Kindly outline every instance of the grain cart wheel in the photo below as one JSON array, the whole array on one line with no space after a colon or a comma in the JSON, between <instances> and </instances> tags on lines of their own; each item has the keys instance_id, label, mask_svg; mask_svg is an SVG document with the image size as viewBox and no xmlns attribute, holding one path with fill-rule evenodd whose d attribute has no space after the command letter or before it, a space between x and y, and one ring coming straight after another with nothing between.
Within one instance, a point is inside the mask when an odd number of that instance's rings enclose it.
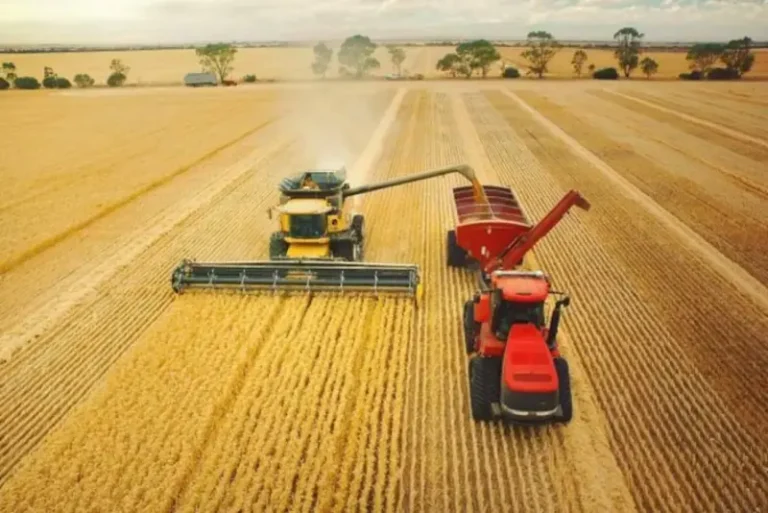
<instances>
[{"instance_id":1,"label":"grain cart wheel","mask_svg":"<svg viewBox=\"0 0 768 513\"><path fill-rule=\"evenodd\" d=\"M472 354L475 350L475 330L474 309L474 300L469 300L464 303L463 322L465 345L467 354Z\"/></svg>"},{"instance_id":2,"label":"grain cart wheel","mask_svg":"<svg viewBox=\"0 0 768 513\"><path fill-rule=\"evenodd\" d=\"M474 355L470 358L469 365L470 399L471 409L473 419L477 421L489 421L494 419L492 404L499 401L500 397L501 365L501 358L488 358Z\"/></svg>"},{"instance_id":3,"label":"grain cart wheel","mask_svg":"<svg viewBox=\"0 0 768 513\"><path fill-rule=\"evenodd\" d=\"M284 239L284 235L280 232L273 232L270 238L269 251L270 259L277 259L286 256L289 246Z\"/></svg>"},{"instance_id":4,"label":"grain cart wheel","mask_svg":"<svg viewBox=\"0 0 768 513\"><path fill-rule=\"evenodd\" d=\"M560 414L557 418L557 422L567 423L571 421L573 413L572 402L572 396L570 382L569 368L567 360L561 357L554 358L554 364L559 383Z\"/></svg>"},{"instance_id":5,"label":"grain cart wheel","mask_svg":"<svg viewBox=\"0 0 768 513\"><path fill-rule=\"evenodd\" d=\"M457 244L455 229L447 232L447 265L451 267L465 267L467 264L467 252Z\"/></svg>"}]
</instances>

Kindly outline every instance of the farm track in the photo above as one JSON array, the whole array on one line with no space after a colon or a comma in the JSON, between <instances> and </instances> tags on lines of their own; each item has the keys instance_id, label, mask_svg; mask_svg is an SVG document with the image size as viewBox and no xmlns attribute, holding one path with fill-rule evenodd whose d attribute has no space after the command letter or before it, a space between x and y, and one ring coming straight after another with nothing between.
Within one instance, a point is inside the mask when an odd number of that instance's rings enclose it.
<instances>
[{"instance_id":1,"label":"farm track","mask_svg":"<svg viewBox=\"0 0 768 513\"><path fill-rule=\"evenodd\" d=\"M163 186L141 202L154 207L132 221L128 206L108 226L94 226L88 237L88 260L99 264L96 283L39 333L20 325L31 340L0 366L0 511L340 511L753 511L768 501L768 448L760 435L768 428L766 397L760 393L768 363L761 344L768 322L760 310L654 216L604 177L505 93L395 86L384 93L293 98L298 118L284 117L184 178L175 204ZM445 266L445 232L455 224L450 189L467 183L455 175L358 197L366 220L366 260L413 262L421 265L425 296L418 307L407 298L362 296L190 293L174 298L166 278L180 257L195 256L201 259L261 258L273 227L262 212L276 200L275 186L287 172L355 157L352 183L378 181L463 161L477 167L483 182L507 184L517 191L532 218L538 219L570 188L577 188L593 203L591 212L568 215L527 260L553 275L555 288L572 292L573 302L563 318L563 352L571 361L576 416L571 424L527 429L472 422L469 414L467 363L459 319L463 303L476 290L471 274ZM37 259L48 258L50 289L61 292L53 270L55 252L75 258L75 242L65 241L17 268L17 291L28 277L20 272ZM676 120L647 117L684 137L671 143L685 160L699 137ZM152 227L120 261L118 247L135 236L121 231L150 223ZM74 264L63 281L75 290L86 274ZM600 130L614 122L609 114L589 130L595 141L608 140ZM25 297L9 320L45 304ZM219 165L229 184L206 192ZM696 164L710 177L717 175L717 158ZM609 95L580 93L592 105L605 104ZM692 180L685 185L699 202L705 186ZM537 94L518 94L550 116ZM738 219L757 220L734 208L727 212ZM735 152L719 135L709 141Z\"/></svg>"},{"instance_id":2,"label":"farm track","mask_svg":"<svg viewBox=\"0 0 768 513\"><path fill-rule=\"evenodd\" d=\"M643 192L691 228L725 256L741 266L764 285L768 284L768 256L757 242L768 237L768 220L762 210L755 210L754 216L740 215L741 207L728 205L727 198L715 197L716 189L709 192L691 179L662 167L649 156L638 153L631 143L625 143L616 135L608 135L589 122L537 93L521 91L518 96L536 109ZM756 206L762 202L752 195L751 202Z\"/></svg>"},{"instance_id":3,"label":"farm track","mask_svg":"<svg viewBox=\"0 0 768 513\"><path fill-rule=\"evenodd\" d=\"M535 218L541 216L566 188L578 188L594 205L589 214L579 218L582 230L568 230L566 223L552 232L538 247L537 255L554 276L558 287L570 289L576 297L565 320L567 328L610 426L612 446L640 510L662 511L672 504L686 504L698 511L719 511L725 503L749 512L768 498L764 477L765 448L758 435L768 427L764 397L753 393L765 379L766 361L759 349L766 327L764 315L697 260L696 256L674 245L671 236L637 205L628 202L584 163L575 159L567 147L501 93L487 93L471 111L488 114L476 118L478 126L493 127L500 115L508 125L495 137L486 133L491 158L497 152L497 163L511 162L509 176ZM725 479L711 470L715 468L732 468L742 479ZM518 140L523 152L511 155L502 141ZM488 101L494 109L480 107Z\"/></svg>"}]
</instances>

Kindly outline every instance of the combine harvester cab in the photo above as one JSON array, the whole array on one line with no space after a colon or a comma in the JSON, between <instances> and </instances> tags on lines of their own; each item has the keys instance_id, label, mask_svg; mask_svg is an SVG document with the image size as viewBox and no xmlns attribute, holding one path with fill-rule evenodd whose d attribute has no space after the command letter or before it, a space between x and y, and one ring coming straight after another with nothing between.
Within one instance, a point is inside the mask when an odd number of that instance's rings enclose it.
<instances>
[{"instance_id":1,"label":"combine harvester cab","mask_svg":"<svg viewBox=\"0 0 768 513\"><path fill-rule=\"evenodd\" d=\"M362 215L344 211L345 200L352 196L454 173L460 173L473 183L473 191L482 196L482 190L470 166L458 165L432 170L380 183L352 188L346 182L346 172L344 168L336 170L310 170L282 180L279 186L281 195L279 205L269 211L271 219L273 209L279 213L279 230L273 233L270 239L270 260L250 262L198 262L188 259L182 261L172 272L171 283L174 291L179 294L188 289L227 289L245 292L253 290L332 291L342 292L351 291L408 294L418 299L421 294L419 265L413 264L363 262L364 220Z\"/></svg>"},{"instance_id":2,"label":"combine harvester cab","mask_svg":"<svg viewBox=\"0 0 768 513\"><path fill-rule=\"evenodd\" d=\"M474 193L470 188L460 187L453 190L458 226L447 234L448 265L455 267L476 267L481 290L465 303L463 313L464 345L469 356L469 381L471 414L476 421L489 421L499 418L513 423L536 424L551 422L569 422L573 415L568 362L559 352L557 336L562 309L571 303L567 294L552 290L549 278L540 270L520 270L527 252L553 228L574 205L587 211L591 205L576 191L569 191L544 218L534 225L529 220L520 202L510 188L485 185L484 190L490 208L482 208L473 199ZM544 315L549 296L556 296L548 326Z\"/></svg>"}]
</instances>

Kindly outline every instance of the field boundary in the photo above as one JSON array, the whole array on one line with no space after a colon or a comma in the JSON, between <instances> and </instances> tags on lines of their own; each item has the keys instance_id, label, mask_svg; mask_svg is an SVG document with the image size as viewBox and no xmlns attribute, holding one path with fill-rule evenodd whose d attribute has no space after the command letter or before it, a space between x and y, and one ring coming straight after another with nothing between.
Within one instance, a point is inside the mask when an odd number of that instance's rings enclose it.
<instances>
[{"instance_id":1,"label":"field boundary","mask_svg":"<svg viewBox=\"0 0 768 513\"><path fill-rule=\"evenodd\" d=\"M196 211L213 201L220 194L235 185L249 170L283 150L290 143L282 140L271 151L260 154L262 150L255 150L245 158L230 166L231 175L215 182L172 210L159 213L149 229L138 229L140 235L131 239L131 244L123 247L116 253L102 261L87 275L78 280L56 297L25 316L24 320L0 336L0 362L9 361L15 350L49 330L73 307L102 283L126 266L161 237L173 229Z\"/></svg>"},{"instance_id":2,"label":"field boundary","mask_svg":"<svg viewBox=\"0 0 768 513\"><path fill-rule=\"evenodd\" d=\"M569 135L562 129L511 91L502 88L502 93L509 97L554 135L562 140L574 153L590 164L620 188L627 197L637 202L680 238L680 240L712 266L719 274L729 281L739 292L752 299L761 309L768 312L768 289L744 269L721 253L687 225L657 203L650 197L637 188L601 159Z\"/></svg>"},{"instance_id":3,"label":"field boundary","mask_svg":"<svg viewBox=\"0 0 768 513\"><path fill-rule=\"evenodd\" d=\"M650 102L630 95L606 88L603 91L635 102L640 104L678 117L684 120L718 131L727 136L764 147L768 149L768 141L744 133L724 126L714 122L709 121Z\"/></svg>"}]
</instances>

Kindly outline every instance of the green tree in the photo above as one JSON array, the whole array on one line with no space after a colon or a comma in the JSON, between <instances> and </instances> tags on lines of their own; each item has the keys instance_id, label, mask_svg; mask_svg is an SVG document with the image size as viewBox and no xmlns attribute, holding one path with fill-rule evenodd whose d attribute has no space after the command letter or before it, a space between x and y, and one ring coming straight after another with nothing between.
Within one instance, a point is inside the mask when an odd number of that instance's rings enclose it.
<instances>
[{"instance_id":1,"label":"green tree","mask_svg":"<svg viewBox=\"0 0 768 513\"><path fill-rule=\"evenodd\" d=\"M574 51L571 63L575 72L580 79L583 69L584 63L589 59L585 51L581 49Z\"/></svg>"},{"instance_id":2,"label":"green tree","mask_svg":"<svg viewBox=\"0 0 768 513\"><path fill-rule=\"evenodd\" d=\"M77 74L73 79L76 85L80 88L85 88L93 86L95 84L95 80L87 74Z\"/></svg>"},{"instance_id":3,"label":"green tree","mask_svg":"<svg viewBox=\"0 0 768 513\"><path fill-rule=\"evenodd\" d=\"M705 73L714 66L714 65L721 57L725 50L725 45L718 43L697 43L690 48L686 55L686 60L690 61L689 68L693 70L698 70Z\"/></svg>"},{"instance_id":4,"label":"green tree","mask_svg":"<svg viewBox=\"0 0 768 513\"><path fill-rule=\"evenodd\" d=\"M58 88L57 75L51 67L44 67L44 77L42 83L43 87L49 89Z\"/></svg>"},{"instance_id":5,"label":"green tree","mask_svg":"<svg viewBox=\"0 0 768 513\"><path fill-rule=\"evenodd\" d=\"M500 61L499 66L501 76L503 76L508 64L506 60L502 58Z\"/></svg>"},{"instance_id":6,"label":"green tree","mask_svg":"<svg viewBox=\"0 0 768 513\"><path fill-rule=\"evenodd\" d=\"M405 61L406 57L405 51L401 48L390 46L388 49L392 63L397 72L399 76L401 73L401 64Z\"/></svg>"},{"instance_id":7,"label":"green tree","mask_svg":"<svg viewBox=\"0 0 768 513\"><path fill-rule=\"evenodd\" d=\"M111 87L121 87L127 79L127 76L131 68L127 66L119 59L111 59L110 68L112 71L107 80L107 85Z\"/></svg>"},{"instance_id":8,"label":"green tree","mask_svg":"<svg viewBox=\"0 0 768 513\"><path fill-rule=\"evenodd\" d=\"M653 59L649 57L645 57L640 63L640 67L642 71L646 76L649 80L653 74L657 73L659 66L657 62Z\"/></svg>"},{"instance_id":9,"label":"green tree","mask_svg":"<svg viewBox=\"0 0 768 513\"><path fill-rule=\"evenodd\" d=\"M560 48L560 45L551 34L545 31L536 31L528 33L526 44L529 47L522 53L522 57L530 62L528 74L536 74L540 79L548 70L548 64Z\"/></svg>"},{"instance_id":10,"label":"green tree","mask_svg":"<svg viewBox=\"0 0 768 513\"><path fill-rule=\"evenodd\" d=\"M367 74L370 70L379 68L380 64L378 60L372 56L378 46L371 41L369 37L358 34L347 38L343 43L338 53L338 60L341 65L340 68L341 73L346 75L353 74L356 78L360 78Z\"/></svg>"},{"instance_id":11,"label":"green tree","mask_svg":"<svg viewBox=\"0 0 768 513\"><path fill-rule=\"evenodd\" d=\"M436 69L448 73L455 78L460 71L462 65L462 61L460 57L455 53L449 53L439 60L436 65Z\"/></svg>"},{"instance_id":12,"label":"green tree","mask_svg":"<svg viewBox=\"0 0 768 513\"><path fill-rule=\"evenodd\" d=\"M501 56L495 47L487 40L481 39L459 44L456 49L456 53L468 70L462 68L459 72L464 71L468 79L474 71L479 69L483 78L486 77L491 66L495 62L501 59Z\"/></svg>"},{"instance_id":13,"label":"green tree","mask_svg":"<svg viewBox=\"0 0 768 513\"><path fill-rule=\"evenodd\" d=\"M639 57L641 50L640 44L644 34L639 33L634 27L624 27L616 32L614 35L618 45L614 53L623 72L625 77L629 78L632 71L639 65Z\"/></svg>"},{"instance_id":14,"label":"green tree","mask_svg":"<svg viewBox=\"0 0 768 513\"><path fill-rule=\"evenodd\" d=\"M15 81L14 86L18 89L39 89L40 85L39 81L34 77L27 77L21 76L23 77L18 77Z\"/></svg>"},{"instance_id":15,"label":"green tree","mask_svg":"<svg viewBox=\"0 0 768 513\"><path fill-rule=\"evenodd\" d=\"M110 68L114 73L121 74L127 76L131 68L123 64L120 59L113 59L110 64Z\"/></svg>"},{"instance_id":16,"label":"green tree","mask_svg":"<svg viewBox=\"0 0 768 513\"><path fill-rule=\"evenodd\" d=\"M110 74L107 80L107 85L110 87L121 87L125 82L127 78L125 74L119 72L114 72Z\"/></svg>"},{"instance_id":17,"label":"green tree","mask_svg":"<svg viewBox=\"0 0 768 513\"><path fill-rule=\"evenodd\" d=\"M233 70L232 64L238 49L229 44L219 43L214 44L209 44L201 48L196 48L196 54L204 71L217 75L222 83Z\"/></svg>"},{"instance_id":18,"label":"green tree","mask_svg":"<svg viewBox=\"0 0 768 513\"><path fill-rule=\"evenodd\" d=\"M6 79L9 83L13 83L17 77L15 64L12 62L2 62L2 72Z\"/></svg>"},{"instance_id":19,"label":"green tree","mask_svg":"<svg viewBox=\"0 0 768 513\"><path fill-rule=\"evenodd\" d=\"M314 74L325 78L333 54L333 50L324 43L320 42L314 46L313 51L315 56L315 60L312 65L312 69Z\"/></svg>"},{"instance_id":20,"label":"green tree","mask_svg":"<svg viewBox=\"0 0 768 513\"><path fill-rule=\"evenodd\" d=\"M720 58L722 62L726 65L728 69L734 70L740 78L745 73L751 70L756 56L751 51L752 40L748 37L730 41L726 46Z\"/></svg>"}]
</instances>

